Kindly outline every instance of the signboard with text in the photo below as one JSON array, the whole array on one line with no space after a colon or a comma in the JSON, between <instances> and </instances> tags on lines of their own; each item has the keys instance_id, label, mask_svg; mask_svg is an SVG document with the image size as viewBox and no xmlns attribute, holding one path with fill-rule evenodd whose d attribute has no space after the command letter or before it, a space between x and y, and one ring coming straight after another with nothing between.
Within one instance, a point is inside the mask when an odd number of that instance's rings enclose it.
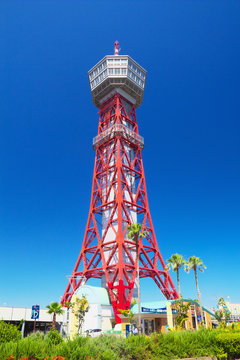
<instances>
[{"instance_id":1,"label":"signboard with text","mask_svg":"<svg viewBox=\"0 0 240 360\"><path fill-rule=\"evenodd\" d=\"M34 305L33 304L32 309L31 319L35 319L33 320L39 319L40 306L38 305Z\"/></svg>"},{"instance_id":2,"label":"signboard with text","mask_svg":"<svg viewBox=\"0 0 240 360\"><path fill-rule=\"evenodd\" d=\"M150 308L142 307L141 310L143 313L167 313L167 309L165 308ZM176 309L172 309L172 313L177 313L177 310Z\"/></svg>"}]
</instances>

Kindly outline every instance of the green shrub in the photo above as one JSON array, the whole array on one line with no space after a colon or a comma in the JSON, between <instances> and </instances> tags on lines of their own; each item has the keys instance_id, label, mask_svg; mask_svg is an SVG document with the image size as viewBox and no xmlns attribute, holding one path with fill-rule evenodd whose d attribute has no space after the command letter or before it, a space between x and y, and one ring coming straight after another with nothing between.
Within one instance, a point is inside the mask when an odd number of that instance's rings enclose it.
<instances>
[{"instance_id":1,"label":"green shrub","mask_svg":"<svg viewBox=\"0 0 240 360\"><path fill-rule=\"evenodd\" d=\"M240 332L231 332L227 331L229 332L224 332L220 333L216 336L216 340L218 345L220 349L222 349L224 353L227 353L228 357L229 358L233 359L240 358Z\"/></svg>"},{"instance_id":2,"label":"green shrub","mask_svg":"<svg viewBox=\"0 0 240 360\"><path fill-rule=\"evenodd\" d=\"M221 353L217 354L217 359L220 360L227 360L227 353Z\"/></svg>"},{"instance_id":3,"label":"green shrub","mask_svg":"<svg viewBox=\"0 0 240 360\"><path fill-rule=\"evenodd\" d=\"M63 340L60 334L55 330L50 331L45 337L42 333L36 333L18 341L4 342L0 343L0 360L4 360L12 355L17 360L24 358L42 360L46 358L50 360L54 357L61 356L68 360L85 360L87 359L102 360L164 360L206 356L216 356L220 360L240 358L240 331L229 328L223 329L212 330L208 329L202 329L198 331L192 331L170 332L166 334L160 334L154 333L149 337L144 335L138 336L131 336L127 339L112 335L105 335L95 338L76 336L73 340L67 339Z\"/></svg>"},{"instance_id":4,"label":"green shrub","mask_svg":"<svg viewBox=\"0 0 240 360\"><path fill-rule=\"evenodd\" d=\"M60 344L63 340L62 336L56 329L52 329L48 332L47 337L47 341L48 339L50 343L56 345Z\"/></svg>"},{"instance_id":5,"label":"green shrub","mask_svg":"<svg viewBox=\"0 0 240 360\"><path fill-rule=\"evenodd\" d=\"M36 340L40 341L45 339L46 335L45 336L44 332L40 331L35 331L37 332L34 332L28 335L28 338L31 338L32 340Z\"/></svg>"},{"instance_id":6,"label":"green shrub","mask_svg":"<svg viewBox=\"0 0 240 360\"><path fill-rule=\"evenodd\" d=\"M20 339L21 337L21 332L18 328L17 326L11 324L5 323L2 319L0 322L0 343L3 343L11 341L16 341Z\"/></svg>"}]
</instances>

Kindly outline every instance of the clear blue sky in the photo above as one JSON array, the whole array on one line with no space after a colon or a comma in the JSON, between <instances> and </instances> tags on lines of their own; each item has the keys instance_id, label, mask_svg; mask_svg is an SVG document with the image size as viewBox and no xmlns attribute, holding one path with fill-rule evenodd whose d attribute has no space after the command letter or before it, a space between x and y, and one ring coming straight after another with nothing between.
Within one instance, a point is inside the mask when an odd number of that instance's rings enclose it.
<instances>
[{"instance_id":1,"label":"clear blue sky","mask_svg":"<svg viewBox=\"0 0 240 360\"><path fill-rule=\"evenodd\" d=\"M2 0L0 7L0 235L1 248L0 275L0 305L29 306L36 303L43 307L51 301L60 299L79 254L88 214L94 159L91 140L97 133L98 118L97 110L92 103L86 72L105 55L113 53L113 44L116 39L120 42L121 53L130 55L148 71L143 104L137 111L140 133L146 139L143 155L151 213L161 252L165 260L176 251L186 257L193 255L199 256L207 266L206 272L199 275L199 284L205 306L215 305L217 296L230 297L233 302L240 302L239 274L240 250L240 127L239 123L240 45L240 1L202 0L114 1L52 0L44 1ZM180 273L183 296L197 298L193 274ZM162 297L154 283L149 279L142 281L142 297L145 301ZM176 276L172 275L176 285Z\"/></svg>"}]
</instances>

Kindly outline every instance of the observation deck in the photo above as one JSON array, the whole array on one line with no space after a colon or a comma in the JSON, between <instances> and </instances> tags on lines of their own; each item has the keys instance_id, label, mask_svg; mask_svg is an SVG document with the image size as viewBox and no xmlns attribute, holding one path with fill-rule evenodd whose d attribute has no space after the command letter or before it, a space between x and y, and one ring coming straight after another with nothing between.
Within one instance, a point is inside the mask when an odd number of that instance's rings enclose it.
<instances>
[{"instance_id":1,"label":"observation deck","mask_svg":"<svg viewBox=\"0 0 240 360\"><path fill-rule=\"evenodd\" d=\"M128 55L118 55L118 44L116 41L115 46L115 55L107 55L101 60L88 72L89 82L93 102L96 107L100 108L101 104L116 93L118 93L127 98L130 102L134 104L136 108L140 106L143 100L143 97L147 72L136 62Z\"/></svg>"},{"instance_id":2,"label":"observation deck","mask_svg":"<svg viewBox=\"0 0 240 360\"><path fill-rule=\"evenodd\" d=\"M93 149L96 150L96 148L112 139L117 135L119 135L130 143L133 144L138 145L142 150L144 147L144 138L135 132L121 124L115 124L95 137L93 139Z\"/></svg>"}]
</instances>

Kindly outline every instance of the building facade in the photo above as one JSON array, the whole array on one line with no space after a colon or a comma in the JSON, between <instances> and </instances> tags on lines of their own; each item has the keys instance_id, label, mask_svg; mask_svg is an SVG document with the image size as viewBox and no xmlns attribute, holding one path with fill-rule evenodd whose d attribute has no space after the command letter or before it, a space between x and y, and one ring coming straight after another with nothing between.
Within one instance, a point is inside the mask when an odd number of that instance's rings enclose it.
<instances>
[{"instance_id":1,"label":"building facade","mask_svg":"<svg viewBox=\"0 0 240 360\"><path fill-rule=\"evenodd\" d=\"M230 317L231 315L230 321L233 322L240 321L240 303L231 303L226 301L226 305L229 310L231 314Z\"/></svg>"},{"instance_id":2,"label":"building facade","mask_svg":"<svg viewBox=\"0 0 240 360\"><path fill-rule=\"evenodd\" d=\"M5 306L0 308L0 319L12 324L17 325L21 324L20 328L22 332L23 338L34 331L34 321L35 320L31 319L32 310L31 308L17 307L9 307ZM53 315L52 314L48 314L47 309L40 309L39 315L39 319L36 320L35 327L36 331L41 331L45 333L51 328ZM67 311L68 310L64 309L64 314L56 316L56 327L64 336L67 332Z\"/></svg>"},{"instance_id":3,"label":"building facade","mask_svg":"<svg viewBox=\"0 0 240 360\"><path fill-rule=\"evenodd\" d=\"M116 324L113 309L112 309L107 290L104 288L84 285L78 289L72 300L74 301L77 297L81 298L84 294L89 303L89 310L86 314L82 332L86 332L88 330L101 329L103 333L108 333L117 332L124 335L128 332L129 326L129 319L120 314L121 322L122 323ZM174 328L176 324L175 320L177 315L176 300L163 300L163 301L141 302L141 320L143 332L144 334L149 335L153 332L159 332L164 333ZM194 329L198 329L202 320L199 304L195 301L190 299L183 299L184 303L190 303L190 307L188 311L188 317L184 325L187 330ZM75 315L70 310L68 324L67 328L72 338L77 332L77 320ZM203 308L204 321L207 327L212 328L212 322L211 317L215 315L205 307ZM134 314L134 326L137 325L138 316L138 304L135 304L131 309Z\"/></svg>"}]
</instances>

